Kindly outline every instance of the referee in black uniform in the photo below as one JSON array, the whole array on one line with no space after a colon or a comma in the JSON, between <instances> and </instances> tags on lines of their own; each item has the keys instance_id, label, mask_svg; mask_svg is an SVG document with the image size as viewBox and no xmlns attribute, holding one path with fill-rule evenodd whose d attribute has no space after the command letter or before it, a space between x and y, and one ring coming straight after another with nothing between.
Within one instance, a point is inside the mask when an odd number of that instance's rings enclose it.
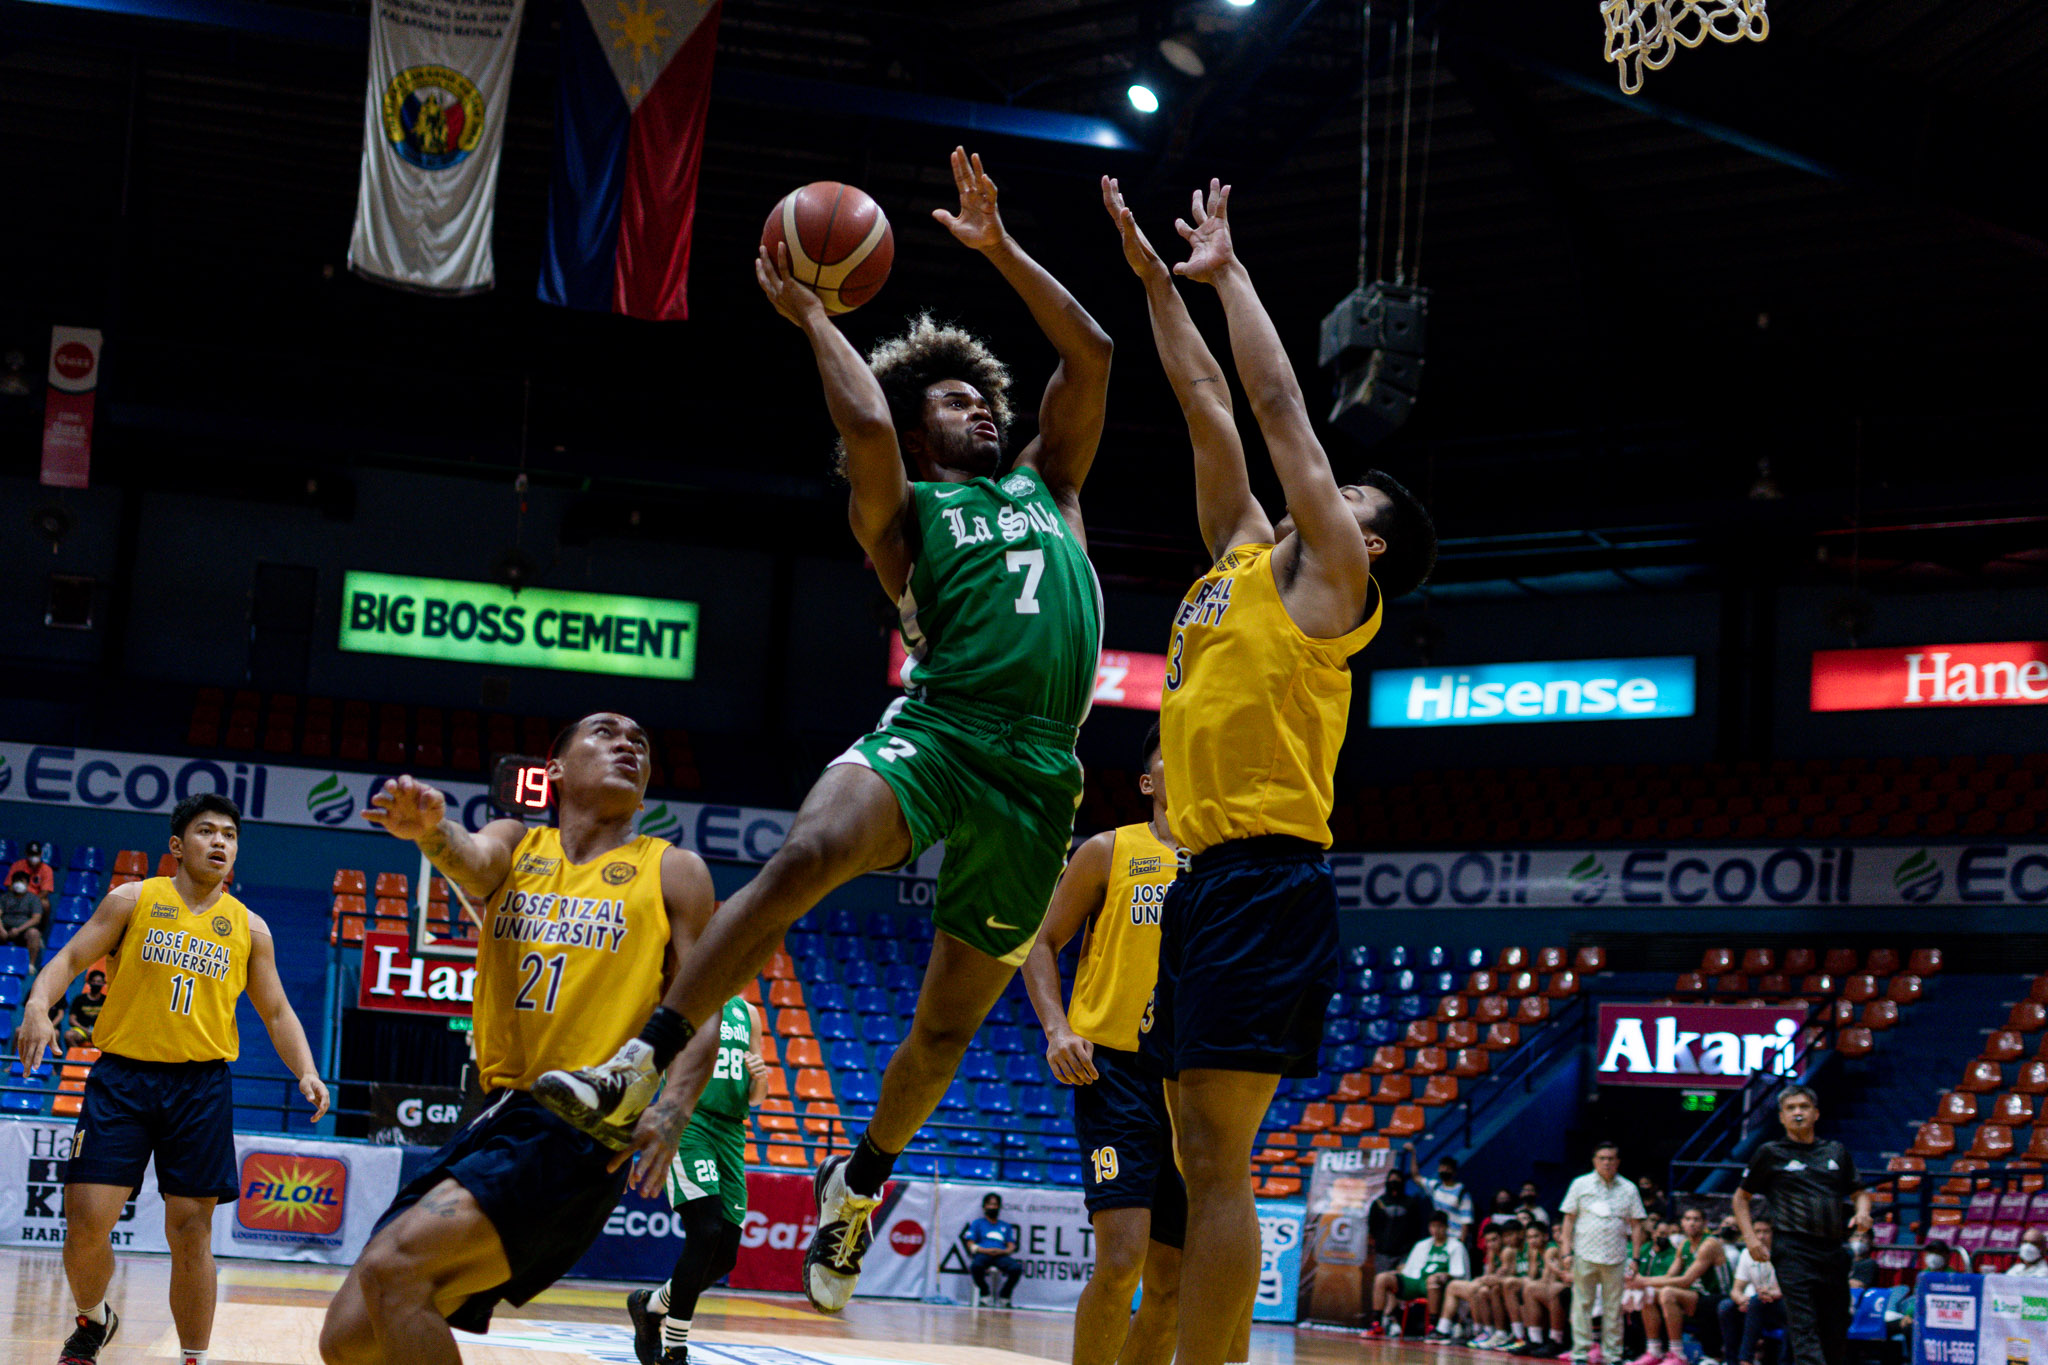
<instances>
[{"instance_id":1,"label":"referee in black uniform","mask_svg":"<svg viewBox=\"0 0 2048 1365\"><path fill-rule=\"evenodd\" d=\"M1851 1259L1845 1244L1845 1204L1853 1196L1856 1208L1847 1225L1868 1234L1872 1226L1870 1191L1863 1189L1851 1156L1839 1142L1815 1140L1819 1111L1814 1092L1796 1084L1781 1091L1778 1114L1786 1137L1764 1143L1753 1156L1733 1200L1733 1211L1752 1259L1774 1264L1785 1310L1787 1354L1792 1365L1845 1365L1850 1314L1848 1279ZM1774 1243L1767 1249L1753 1229L1751 1201L1766 1199L1775 1231Z\"/></svg>"}]
</instances>

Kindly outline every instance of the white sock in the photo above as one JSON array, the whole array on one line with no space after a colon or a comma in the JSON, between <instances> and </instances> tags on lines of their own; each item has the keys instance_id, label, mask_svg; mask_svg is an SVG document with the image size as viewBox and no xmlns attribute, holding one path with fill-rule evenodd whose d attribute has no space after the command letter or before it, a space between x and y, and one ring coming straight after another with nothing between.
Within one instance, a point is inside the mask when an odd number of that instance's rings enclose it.
<instances>
[{"instance_id":1,"label":"white sock","mask_svg":"<svg viewBox=\"0 0 2048 1365\"><path fill-rule=\"evenodd\" d=\"M206 1348L181 1348L181 1365L207 1365L207 1358L208 1352Z\"/></svg>"},{"instance_id":2,"label":"white sock","mask_svg":"<svg viewBox=\"0 0 2048 1365\"><path fill-rule=\"evenodd\" d=\"M669 1316L664 1318L661 1331L661 1339L664 1352L671 1352L686 1349L692 1320Z\"/></svg>"},{"instance_id":3,"label":"white sock","mask_svg":"<svg viewBox=\"0 0 2048 1365\"><path fill-rule=\"evenodd\" d=\"M1549 1337L1553 1342L1563 1343L1567 1341L1567 1337L1563 1329L1549 1329Z\"/></svg>"},{"instance_id":4,"label":"white sock","mask_svg":"<svg viewBox=\"0 0 2048 1365\"><path fill-rule=\"evenodd\" d=\"M108 1304L103 1300L93 1307L79 1310L79 1316L100 1325L105 1325L108 1320Z\"/></svg>"},{"instance_id":5,"label":"white sock","mask_svg":"<svg viewBox=\"0 0 2048 1365\"><path fill-rule=\"evenodd\" d=\"M1439 1334L1450 1335L1454 1323L1452 1317L1446 1315L1440 1317L1437 1327Z\"/></svg>"},{"instance_id":6,"label":"white sock","mask_svg":"<svg viewBox=\"0 0 2048 1365\"><path fill-rule=\"evenodd\" d=\"M1526 1325L1522 1322L1518 1321L1511 1324L1510 1330L1513 1338L1518 1341L1526 1339Z\"/></svg>"},{"instance_id":7,"label":"white sock","mask_svg":"<svg viewBox=\"0 0 2048 1365\"><path fill-rule=\"evenodd\" d=\"M1660 1357L1665 1354L1665 1343L1660 1339L1647 1339L1646 1344L1646 1352L1651 1355Z\"/></svg>"},{"instance_id":8,"label":"white sock","mask_svg":"<svg viewBox=\"0 0 2048 1365\"><path fill-rule=\"evenodd\" d=\"M664 1281L650 1296L647 1306L649 1311L658 1314L666 1314L670 1303L670 1285L668 1281Z\"/></svg>"}]
</instances>

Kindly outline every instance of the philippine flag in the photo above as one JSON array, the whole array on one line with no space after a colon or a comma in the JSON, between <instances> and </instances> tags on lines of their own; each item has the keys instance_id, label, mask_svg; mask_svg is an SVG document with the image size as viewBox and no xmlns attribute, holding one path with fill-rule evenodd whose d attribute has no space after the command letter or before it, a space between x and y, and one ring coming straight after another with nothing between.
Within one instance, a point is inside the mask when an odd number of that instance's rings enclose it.
<instances>
[{"instance_id":1,"label":"philippine flag","mask_svg":"<svg viewBox=\"0 0 2048 1365\"><path fill-rule=\"evenodd\" d=\"M557 139L539 296L546 303L657 320L687 318L687 270L720 3L702 0L566 0L562 17L563 52L558 104Z\"/></svg>"}]
</instances>

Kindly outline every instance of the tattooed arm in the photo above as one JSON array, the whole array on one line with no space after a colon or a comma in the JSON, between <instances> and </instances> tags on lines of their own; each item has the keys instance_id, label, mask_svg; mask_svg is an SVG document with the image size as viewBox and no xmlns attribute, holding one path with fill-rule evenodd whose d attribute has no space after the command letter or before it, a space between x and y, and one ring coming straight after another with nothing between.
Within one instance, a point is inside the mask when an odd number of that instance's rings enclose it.
<instances>
[{"instance_id":1,"label":"tattooed arm","mask_svg":"<svg viewBox=\"0 0 2048 1365\"><path fill-rule=\"evenodd\" d=\"M525 833L525 826L516 820L496 819L474 834L448 815L444 794L408 775L389 780L374 796L364 818L395 837L415 843L436 869L477 903L494 895L510 873L512 852Z\"/></svg>"}]
</instances>

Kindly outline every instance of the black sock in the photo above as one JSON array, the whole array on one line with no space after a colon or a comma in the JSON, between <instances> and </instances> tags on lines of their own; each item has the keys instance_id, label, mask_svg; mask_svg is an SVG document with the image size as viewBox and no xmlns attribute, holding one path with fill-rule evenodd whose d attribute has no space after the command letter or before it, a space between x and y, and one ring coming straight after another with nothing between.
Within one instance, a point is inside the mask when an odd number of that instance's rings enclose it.
<instances>
[{"instance_id":1,"label":"black sock","mask_svg":"<svg viewBox=\"0 0 2048 1365\"><path fill-rule=\"evenodd\" d=\"M846 1185L852 1192L865 1196L878 1196L890 1175L899 1153L885 1152L876 1146L865 1132L849 1160L845 1170Z\"/></svg>"},{"instance_id":2,"label":"black sock","mask_svg":"<svg viewBox=\"0 0 2048 1365\"><path fill-rule=\"evenodd\" d=\"M665 1007L658 1006L638 1036L653 1049L655 1071L664 1073L678 1053L687 1045L696 1029L681 1015Z\"/></svg>"}]
</instances>

